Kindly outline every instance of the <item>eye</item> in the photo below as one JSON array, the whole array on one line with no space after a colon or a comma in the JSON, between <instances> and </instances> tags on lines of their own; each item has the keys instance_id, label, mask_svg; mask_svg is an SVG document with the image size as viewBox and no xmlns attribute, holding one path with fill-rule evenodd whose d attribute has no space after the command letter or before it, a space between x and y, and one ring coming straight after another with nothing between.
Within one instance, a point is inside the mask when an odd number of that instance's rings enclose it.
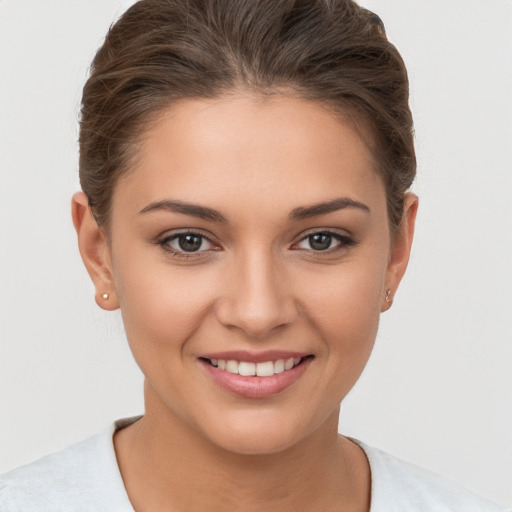
<instances>
[{"instance_id":1,"label":"eye","mask_svg":"<svg viewBox=\"0 0 512 512\"><path fill-rule=\"evenodd\" d=\"M163 248L163 249L172 253L177 256L181 256L185 257L194 255L194 253L203 253L203 252L216 249L216 247L208 238L201 234L192 232L184 232L165 237L159 243Z\"/></svg>"},{"instance_id":2,"label":"eye","mask_svg":"<svg viewBox=\"0 0 512 512\"><path fill-rule=\"evenodd\" d=\"M303 238L296 244L296 248L310 250L317 252L326 251L330 252L353 244L354 242L350 237L337 233L326 231L322 231L309 234Z\"/></svg>"}]
</instances>

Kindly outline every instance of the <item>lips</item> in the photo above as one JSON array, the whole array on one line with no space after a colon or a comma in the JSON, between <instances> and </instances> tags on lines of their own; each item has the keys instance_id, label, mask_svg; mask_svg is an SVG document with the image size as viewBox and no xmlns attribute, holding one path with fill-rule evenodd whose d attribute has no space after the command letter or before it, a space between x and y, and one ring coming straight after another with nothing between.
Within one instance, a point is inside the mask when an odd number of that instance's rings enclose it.
<instances>
[{"instance_id":1,"label":"lips","mask_svg":"<svg viewBox=\"0 0 512 512\"><path fill-rule=\"evenodd\" d=\"M269 377L292 369L292 368L300 363L301 359L301 357L273 360L263 362L239 361L231 359L226 360L213 358L208 360L211 365L227 372L244 376L250 376Z\"/></svg>"},{"instance_id":2,"label":"lips","mask_svg":"<svg viewBox=\"0 0 512 512\"><path fill-rule=\"evenodd\" d=\"M203 355L199 359L203 366L216 383L225 389L240 396L255 398L262 398L276 395L298 380L306 370L314 356L308 354L292 352L271 351L254 354L243 352L227 352Z\"/></svg>"}]
</instances>

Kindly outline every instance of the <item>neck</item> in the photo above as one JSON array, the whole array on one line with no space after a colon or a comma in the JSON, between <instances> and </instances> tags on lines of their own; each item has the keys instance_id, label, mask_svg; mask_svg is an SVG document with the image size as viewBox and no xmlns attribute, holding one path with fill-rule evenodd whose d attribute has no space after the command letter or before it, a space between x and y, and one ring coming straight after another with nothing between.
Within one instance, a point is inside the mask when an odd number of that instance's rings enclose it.
<instances>
[{"instance_id":1,"label":"neck","mask_svg":"<svg viewBox=\"0 0 512 512\"><path fill-rule=\"evenodd\" d=\"M367 460L362 450L350 441L338 435L338 410L333 412L332 417L313 433L290 447L277 453L246 455L226 450L214 444L175 416L163 405L148 394L146 386L146 414L137 422L115 434L115 446L119 465L128 494L136 512L196 510L230 511L234 510L275 512L285 510L368 511L370 478Z\"/></svg>"}]
</instances>

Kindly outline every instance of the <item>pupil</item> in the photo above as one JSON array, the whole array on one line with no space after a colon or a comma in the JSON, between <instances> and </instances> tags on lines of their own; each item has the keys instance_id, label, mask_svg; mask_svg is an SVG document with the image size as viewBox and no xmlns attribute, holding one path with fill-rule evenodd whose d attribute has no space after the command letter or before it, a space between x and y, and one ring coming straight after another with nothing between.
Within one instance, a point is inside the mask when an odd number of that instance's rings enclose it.
<instances>
[{"instance_id":1,"label":"pupil","mask_svg":"<svg viewBox=\"0 0 512 512\"><path fill-rule=\"evenodd\" d=\"M179 237L179 245L181 250L188 252L192 252L197 251L201 247L202 241L202 237L198 235L189 234L183 235Z\"/></svg>"},{"instance_id":2,"label":"pupil","mask_svg":"<svg viewBox=\"0 0 512 512\"><path fill-rule=\"evenodd\" d=\"M332 236L328 234L322 233L317 233L309 237L310 245L313 249L321 251L329 248L332 240Z\"/></svg>"}]
</instances>

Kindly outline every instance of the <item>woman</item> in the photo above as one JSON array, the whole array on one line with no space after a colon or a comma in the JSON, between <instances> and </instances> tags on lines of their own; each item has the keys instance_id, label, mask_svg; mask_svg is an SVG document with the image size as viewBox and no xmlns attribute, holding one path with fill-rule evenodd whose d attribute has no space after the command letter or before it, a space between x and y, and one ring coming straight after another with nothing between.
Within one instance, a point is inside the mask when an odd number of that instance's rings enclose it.
<instances>
[{"instance_id":1,"label":"woman","mask_svg":"<svg viewBox=\"0 0 512 512\"><path fill-rule=\"evenodd\" d=\"M83 191L73 197L73 217L83 260L95 286L97 303L105 310L121 309L130 347L145 376L145 416L119 422L113 430L2 477L0 488L3 510L277 510L500 510L448 482L337 433L340 403L359 377L373 348L380 314L390 307L408 262L418 201L408 190L415 176L415 162L406 72L398 52L387 41L381 19L351 2L144 1L135 4L112 28L96 57L84 91L80 137L80 176Z\"/></svg>"}]
</instances>

